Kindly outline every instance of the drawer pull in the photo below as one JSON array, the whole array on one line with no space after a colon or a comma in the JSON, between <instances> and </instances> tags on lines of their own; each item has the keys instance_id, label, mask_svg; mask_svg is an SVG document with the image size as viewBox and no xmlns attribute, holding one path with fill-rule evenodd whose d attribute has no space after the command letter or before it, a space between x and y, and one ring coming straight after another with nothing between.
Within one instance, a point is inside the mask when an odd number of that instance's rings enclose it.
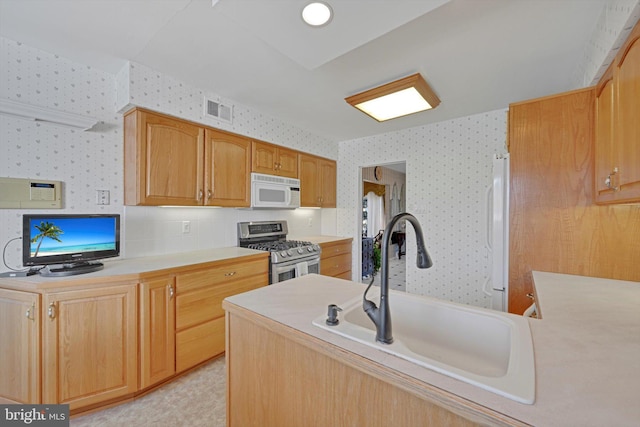
<instances>
[{"instance_id":1,"label":"drawer pull","mask_svg":"<svg viewBox=\"0 0 640 427\"><path fill-rule=\"evenodd\" d=\"M526 296L527 297L531 299L535 299L534 296L534 294L532 293L527 293Z\"/></svg>"},{"instance_id":2,"label":"drawer pull","mask_svg":"<svg viewBox=\"0 0 640 427\"><path fill-rule=\"evenodd\" d=\"M226 277L230 277L235 275L236 273L234 270L233 272L229 272L224 274Z\"/></svg>"}]
</instances>

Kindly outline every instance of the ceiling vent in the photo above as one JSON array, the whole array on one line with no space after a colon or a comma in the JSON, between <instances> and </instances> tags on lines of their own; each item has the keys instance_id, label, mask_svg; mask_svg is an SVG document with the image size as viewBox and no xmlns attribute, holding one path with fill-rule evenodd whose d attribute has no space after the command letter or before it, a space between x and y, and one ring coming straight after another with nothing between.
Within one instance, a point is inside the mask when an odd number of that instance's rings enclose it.
<instances>
[{"instance_id":1,"label":"ceiling vent","mask_svg":"<svg viewBox=\"0 0 640 427\"><path fill-rule=\"evenodd\" d=\"M233 109L233 105L224 104L217 100L216 101L209 99L205 96L204 99L204 117L211 118L231 124L232 123Z\"/></svg>"}]
</instances>

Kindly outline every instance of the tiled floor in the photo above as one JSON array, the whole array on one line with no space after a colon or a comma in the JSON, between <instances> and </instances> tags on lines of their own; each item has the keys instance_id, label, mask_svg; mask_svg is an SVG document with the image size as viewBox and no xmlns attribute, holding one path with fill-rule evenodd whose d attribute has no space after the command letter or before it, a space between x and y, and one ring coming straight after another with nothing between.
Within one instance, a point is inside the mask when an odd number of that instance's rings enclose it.
<instances>
[{"instance_id":1,"label":"tiled floor","mask_svg":"<svg viewBox=\"0 0 640 427\"><path fill-rule=\"evenodd\" d=\"M406 255L399 259L395 256L389 259L389 288L395 290L406 291L406 275L405 271L406 259ZM381 270L375 275L374 282L374 286L379 286L381 281ZM371 276L361 279L362 283L370 284Z\"/></svg>"}]
</instances>

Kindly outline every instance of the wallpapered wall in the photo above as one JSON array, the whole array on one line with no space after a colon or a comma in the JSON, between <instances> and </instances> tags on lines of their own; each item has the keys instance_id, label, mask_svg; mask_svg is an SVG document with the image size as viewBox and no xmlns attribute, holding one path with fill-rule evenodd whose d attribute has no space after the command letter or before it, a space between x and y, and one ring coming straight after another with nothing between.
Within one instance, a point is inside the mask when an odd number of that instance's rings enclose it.
<instances>
[{"instance_id":1,"label":"wallpapered wall","mask_svg":"<svg viewBox=\"0 0 640 427\"><path fill-rule=\"evenodd\" d=\"M51 179L63 181L63 210L45 210L0 209L0 246L21 234L22 213L118 213L122 214L122 255L128 257L162 254L217 247L237 245L236 223L240 221L279 219L289 220L290 232L300 235L335 233L335 210L255 211L232 209L167 208L123 206L123 148L122 115L116 111L135 97L139 105L199 122L203 94L195 88L136 64L129 65L118 77L8 39L0 38L0 97L92 117L100 121L92 130L85 132L0 115L0 176L6 177ZM258 112L236 105L234 125L225 129L327 157L337 158L337 145ZM7 264L16 269L21 265L21 244L17 240L7 247ZM110 206L95 205L95 193L97 189L110 191ZM182 234L182 221L191 221L191 233ZM218 128L217 122L211 120L204 123ZM133 83L122 79L122 75L131 76ZM323 223L330 231L324 231Z\"/></svg>"},{"instance_id":2,"label":"wallpapered wall","mask_svg":"<svg viewBox=\"0 0 640 427\"><path fill-rule=\"evenodd\" d=\"M453 301L488 307L491 301L481 290L482 283L490 276L490 254L485 248L487 215L486 190L492 180L492 154L506 152L506 109L490 112L397 132L341 142L338 166L338 234L343 235L358 236L359 211L361 207L358 198L360 167L406 161L406 210L415 215L423 229L428 249L434 261L434 266L426 271L415 268L415 237L411 226L407 225L407 292L434 296ZM353 272L359 271L359 257L353 256ZM356 244L354 248L356 255L360 247Z\"/></svg>"}]
</instances>

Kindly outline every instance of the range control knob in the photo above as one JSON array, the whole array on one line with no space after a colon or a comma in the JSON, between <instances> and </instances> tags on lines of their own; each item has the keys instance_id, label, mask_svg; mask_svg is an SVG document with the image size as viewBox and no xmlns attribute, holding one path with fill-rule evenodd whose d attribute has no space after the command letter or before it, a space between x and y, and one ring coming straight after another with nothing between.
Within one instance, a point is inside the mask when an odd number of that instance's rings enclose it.
<instances>
[{"instance_id":1,"label":"range control knob","mask_svg":"<svg viewBox=\"0 0 640 427\"><path fill-rule=\"evenodd\" d=\"M292 256L292 252L290 249L286 251L287 255Z\"/></svg>"},{"instance_id":2,"label":"range control knob","mask_svg":"<svg viewBox=\"0 0 640 427\"><path fill-rule=\"evenodd\" d=\"M303 254L303 248L298 248L298 252L299 254Z\"/></svg>"},{"instance_id":3,"label":"range control knob","mask_svg":"<svg viewBox=\"0 0 640 427\"><path fill-rule=\"evenodd\" d=\"M314 250L315 249L311 246L308 246L307 248L308 252L313 252Z\"/></svg>"},{"instance_id":4,"label":"range control knob","mask_svg":"<svg viewBox=\"0 0 640 427\"><path fill-rule=\"evenodd\" d=\"M281 251L280 254L282 257L286 257L287 255L287 251Z\"/></svg>"}]
</instances>

